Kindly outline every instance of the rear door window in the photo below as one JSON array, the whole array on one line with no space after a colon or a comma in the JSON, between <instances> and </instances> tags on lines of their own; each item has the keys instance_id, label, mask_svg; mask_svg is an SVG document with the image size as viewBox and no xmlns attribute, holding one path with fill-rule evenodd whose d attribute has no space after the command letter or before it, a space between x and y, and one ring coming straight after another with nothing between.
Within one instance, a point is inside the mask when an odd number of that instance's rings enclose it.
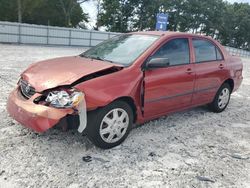
<instances>
[{"instance_id":1,"label":"rear door window","mask_svg":"<svg viewBox=\"0 0 250 188\"><path fill-rule=\"evenodd\" d=\"M197 63L204 62L214 61L219 60L223 60L222 55L219 49L212 43L206 40L200 39L193 39L193 45L195 52L195 58Z\"/></svg>"}]
</instances>

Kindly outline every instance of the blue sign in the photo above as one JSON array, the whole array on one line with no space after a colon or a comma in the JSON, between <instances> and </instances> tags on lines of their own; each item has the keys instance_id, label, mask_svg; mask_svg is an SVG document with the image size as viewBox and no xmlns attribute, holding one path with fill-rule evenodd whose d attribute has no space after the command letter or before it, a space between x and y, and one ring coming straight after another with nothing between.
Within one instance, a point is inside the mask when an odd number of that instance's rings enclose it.
<instances>
[{"instance_id":1,"label":"blue sign","mask_svg":"<svg viewBox=\"0 0 250 188\"><path fill-rule=\"evenodd\" d=\"M167 30L168 18L168 14L160 13L157 14L156 31L157 30L161 31L165 31Z\"/></svg>"}]
</instances>

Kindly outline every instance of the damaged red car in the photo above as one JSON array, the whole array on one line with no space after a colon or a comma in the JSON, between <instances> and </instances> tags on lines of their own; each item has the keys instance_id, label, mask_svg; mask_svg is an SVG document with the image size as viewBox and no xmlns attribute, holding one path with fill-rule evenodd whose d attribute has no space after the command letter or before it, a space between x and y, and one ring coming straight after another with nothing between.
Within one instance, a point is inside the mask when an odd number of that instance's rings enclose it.
<instances>
[{"instance_id":1,"label":"damaged red car","mask_svg":"<svg viewBox=\"0 0 250 188\"><path fill-rule=\"evenodd\" d=\"M242 81L242 63L240 59L232 56L216 41L209 37L184 33L168 32L138 32L116 36L90 49L78 56L58 58L39 62L30 66L22 73L17 85L9 97L7 107L9 114L16 120L25 126L37 132L43 132L63 122L67 122L67 126L77 128L80 133L86 133L89 139L97 146L103 148L110 148L116 146L125 140L134 124L141 124L145 122L173 112L179 111L194 107L208 104L209 109L215 112L222 112L228 105L231 93L238 89Z\"/></svg>"}]
</instances>

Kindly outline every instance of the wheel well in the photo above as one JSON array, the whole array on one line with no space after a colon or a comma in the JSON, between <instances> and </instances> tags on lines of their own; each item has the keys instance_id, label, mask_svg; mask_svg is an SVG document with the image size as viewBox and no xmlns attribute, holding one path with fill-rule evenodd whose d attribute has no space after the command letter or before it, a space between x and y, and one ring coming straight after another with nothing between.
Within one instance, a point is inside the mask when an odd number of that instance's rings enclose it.
<instances>
[{"instance_id":1,"label":"wheel well","mask_svg":"<svg viewBox=\"0 0 250 188\"><path fill-rule=\"evenodd\" d=\"M231 93L233 91L234 87L234 83L233 79L228 79L223 83L228 83L231 89Z\"/></svg>"},{"instance_id":2,"label":"wheel well","mask_svg":"<svg viewBox=\"0 0 250 188\"><path fill-rule=\"evenodd\" d=\"M137 119L137 112L136 107L134 101L131 97L121 97L119 98L118 98L114 101L120 100L118 101L123 101L130 105L132 109L134 115L134 119L133 122L135 123Z\"/></svg>"}]
</instances>

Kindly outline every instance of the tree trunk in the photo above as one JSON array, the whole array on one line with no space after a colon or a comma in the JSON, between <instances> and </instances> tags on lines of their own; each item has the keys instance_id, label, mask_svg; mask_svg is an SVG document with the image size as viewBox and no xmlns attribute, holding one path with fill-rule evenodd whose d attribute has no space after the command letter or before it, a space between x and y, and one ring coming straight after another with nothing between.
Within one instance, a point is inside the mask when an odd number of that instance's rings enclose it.
<instances>
[{"instance_id":1,"label":"tree trunk","mask_svg":"<svg viewBox=\"0 0 250 188\"><path fill-rule=\"evenodd\" d=\"M18 22L21 23L22 23L22 9L21 0L17 0L18 8Z\"/></svg>"},{"instance_id":2,"label":"tree trunk","mask_svg":"<svg viewBox=\"0 0 250 188\"><path fill-rule=\"evenodd\" d=\"M97 20L95 28L93 29L98 30L99 30L99 23L101 8L101 0L97 0L97 17L96 15Z\"/></svg>"}]
</instances>

